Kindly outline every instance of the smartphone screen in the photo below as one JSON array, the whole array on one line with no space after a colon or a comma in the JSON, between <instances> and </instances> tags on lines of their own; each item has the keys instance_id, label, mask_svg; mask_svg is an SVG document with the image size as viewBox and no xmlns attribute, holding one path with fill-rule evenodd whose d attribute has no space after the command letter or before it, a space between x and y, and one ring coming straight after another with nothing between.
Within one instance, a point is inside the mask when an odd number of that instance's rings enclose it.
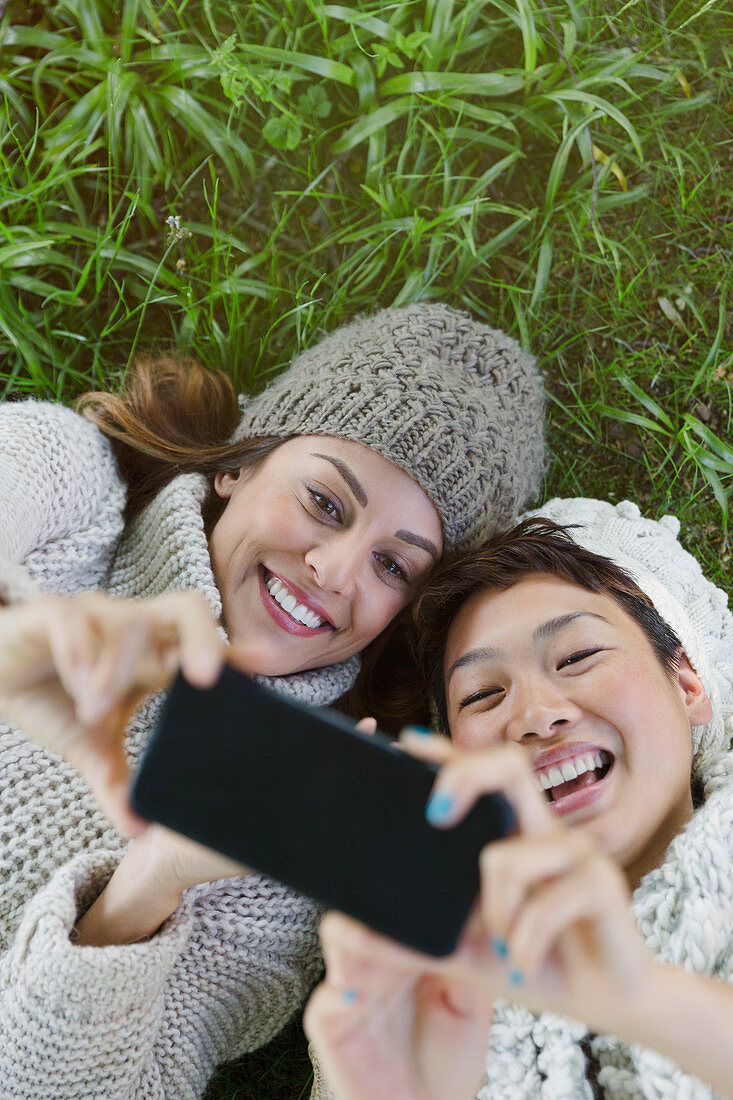
<instances>
[{"instance_id":1,"label":"smartphone screen","mask_svg":"<svg viewBox=\"0 0 733 1100\"><path fill-rule=\"evenodd\" d=\"M465 819L452 829L436 829L425 820L425 807L438 768L408 755L382 734L366 735L355 729L352 721L339 713L289 700L227 666L212 689L198 689L179 676L171 689L132 785L132 804L136 812L195 839L317 900L326 907L339 909L404 944L436 956L453 950L479 888L478 854L487 842L506 835L513 825L512 809L502 795L484 795Z\"/></svg>"}]
</instances>

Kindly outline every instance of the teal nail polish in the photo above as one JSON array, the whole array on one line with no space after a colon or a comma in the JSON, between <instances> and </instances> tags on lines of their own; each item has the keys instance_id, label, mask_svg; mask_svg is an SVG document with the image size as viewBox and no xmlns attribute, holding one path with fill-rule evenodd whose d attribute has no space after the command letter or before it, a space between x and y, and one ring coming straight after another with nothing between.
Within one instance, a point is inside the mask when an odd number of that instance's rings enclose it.
<instances>
[{"instance_id":1,"label":"teal nail polish","mask_svg":"<svg viewBox=\"0 0 733 1100\"><path fill-rule=\"evenodd\" d=\"M433 731L429 728L425 726L421 725L410 725L407 729L408 732L413 733L420 736L431 736Z\"/></svg>"},{"instance_id":2,"label":"teal nail polish","mask_svg":"<svg viewBox=\"0 0 733 1100\"><path fill-rule=\"evenodd\" d=\"M508 970L508 979L511 985L517 987L522 985L524 981L524 976L522 970L517 968L513 967Z\"/></svg>"},{"instance_id":3,"label":"teal nail polish","mask_svg":"<svg viewBox=\"0 0 733 1100\"><path fill-rule=\"evenodd\" d=\"M505 940L501 938L496 938L492 937L491 941L492 947L498 958L506 959L508 955L508 946Z\"/></svg>"},{"instance_id":4,"label":"teal nail polish","mask_svg":"<svg viewBox=\"0 0 733 1100\"><path fill-rule=\"evenodd\" d=\"M449 818L453 809L454 801L453 796L445 792L437 791L431 795L426 806L425 812L427 820L432 824L444 824Z\"/></svg>"},{"instance_id":5,"label":"teal nail polish","mask_svg":"<svg viewBox=\"0 0 733 1100\"><path fill-rule=\"evenodd\" d=\"M341 999L344 1004L350 1004L354 1003L357 999L358 995L356 991L351 989L347 989L342 992Z\"/></svg>"}]
</instances>

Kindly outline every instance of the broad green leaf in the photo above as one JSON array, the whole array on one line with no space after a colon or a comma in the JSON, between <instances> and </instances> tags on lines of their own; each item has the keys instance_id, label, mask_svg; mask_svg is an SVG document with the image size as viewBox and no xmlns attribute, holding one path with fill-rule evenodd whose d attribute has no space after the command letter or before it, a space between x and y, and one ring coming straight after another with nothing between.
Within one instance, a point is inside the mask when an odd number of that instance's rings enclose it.
<instances>
[{"instance_id":1,"label":"broad green leaf","mask_svg":"<svg viewBox=\"0 0 733 1100\"><path fill-rule=\"evenodd\" d=\"M441 72L409 72L392 77L382 84L380 89L383 94L396 94L439 91L458 92L488 96L496 96L512 94L522 88L524 81L523 76L503 73L463 73Z\"/></svg>"},{"instance_id":2,"label":"broad green leaf","mask_svg":"<svg viewBox=\"0 0 733 1100\"><path fill-rule=\"evenodd\" d=\"M361 27L377 37L389 42L395 43L398 31L389 24L374 16L361 13L357 10L334 4L325 4L322 9L324 15L328 18L338 19L347 23Z\"/></svg>"},{"instance_id":3,"label":"broad green leaf","mask_svg":"<svg viewBox=\"0 0 733 1100\"><path fill-rule=\"evenodd\" d=\"M373 132L383 129L400 118L411 109L414 100L409 96L405 96L391 102L387 105L380 107L361 118L344 133L333 145L333 151L337 154L348 151L368 138Z\"/></svg>"},{"instance_id":4,"label":"broad green leaf","mask_svg":"<svg viewBox=\"0 0 733 1100\"><path fill-rule=\"evenodd\" d=\"M303 69L328 79L354 87L356 82L353 71L343 63L316 56L274 47L262 46L249 43L240 43L239 50L245 55L255 57L285 65Z\"/></svg>"},{"instance_id":5,"label":"broad green leaf","mask_svg":"<svg viewBox=\"0 0 733 1100\"><path fill-rule=\"evenodd\" d=\"M623 423L628 423L651 432L667 434L666 430L657 422L642 415L625 410L614 408L600 403L596 408L600 415L605 416Z\"/></svg>"},{"instance_id":6,"label":"broad green leaf","mask_svg":"<svg viewBox=\"0 0 733 1100\"><path fill-rule=\"evenodd\" d=\"M640 140L632 123L621 111L608 101L594 94L577 89L564 89L536 97L537 100L547 99L557 103L570 102L578 102L594 108L614 119L627 133L642 163L644 159Z\"/></svg>"}]
</instances>

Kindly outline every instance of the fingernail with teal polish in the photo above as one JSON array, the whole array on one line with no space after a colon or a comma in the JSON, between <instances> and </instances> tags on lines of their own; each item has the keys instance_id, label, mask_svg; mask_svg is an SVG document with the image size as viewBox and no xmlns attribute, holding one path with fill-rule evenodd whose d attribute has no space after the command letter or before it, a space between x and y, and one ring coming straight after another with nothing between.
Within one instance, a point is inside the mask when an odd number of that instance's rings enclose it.
<instances>
[{"instance_id":1,"label":"fingernail with teal polish","mask_svg":"<svg viewBox=\"0 0 733 1100\"><path fill-rule=\"evenodd\" d=\"M494 951L498 958L506 959L508 955L508 945L504 939L492 937L491 943Z\"/></svg>"},{"instance_id":2,"label":"fingernail with teal polish","mask_svg":"<svg viewBox=\"0 0 733 1100\"><path fill-rule=\"evenodd\" d=\"M406 728L406 732L413 733L419 736L432 736L432 730L426 726L420 725L411 725Z\"/></svg>"},{"instance_id":3,"label":"fingernail with teal polish","mask_svg":"<svg viewBox=\"0 0 733 1100\"><path fill-rule=\"evenodd\" d=\"M432 824L443 824L449 819L453 808L454 802L453 796L445 792L437 791L431 795L426 806L425 814L428 821Z\"/></svg>"},{"instance_id":4,"label":"fingernail with teal polish","mask_svg":"<svg viewBox=\"0 0 733 1100\"><path fill-rule=\"evenodd\" d=\"M357 999L358 995L356 991L351 989L347 989L342 992L341 999L344 1004L350 1004L354 1003Z\"/></svg>"},{"instance_id":5,"label":"fingernail with teal polish","mask_svg":"<svg viewBox=\"0 0 733 1100\"><path fill-rule=\"evenodd\" d=\"M524 976L521 970L513 967L508 970L508 979L511 985L517 987L522 985L524 981Z\"/></svg>"}]
</instances>

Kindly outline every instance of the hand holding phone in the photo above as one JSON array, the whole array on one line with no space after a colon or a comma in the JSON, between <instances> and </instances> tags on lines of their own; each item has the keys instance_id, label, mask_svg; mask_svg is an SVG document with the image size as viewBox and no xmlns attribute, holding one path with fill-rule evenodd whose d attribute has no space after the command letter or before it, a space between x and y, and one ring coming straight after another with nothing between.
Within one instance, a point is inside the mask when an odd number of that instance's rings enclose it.
<instances>
[{"instance_id":1,"label":"hand holding phone","mask_svg":"<svg viewBox=\"0 0 733 1100\"><path fill-rule=\"evenodd\" d=\"M132 804L136 812L180 832L319 901L323 906L339 909L408 946L433 955L447 955L454 947L479 888L478 856L485 843L506 835L514 824L510 805L501 795L484 795L464 820L451 829L436 829L425 819L425 808L438 767L404 753L383 734L362 734L345 715L287 699L226 665L218 682L210 689L195 688L179 675L172 688L147 747L133 785Z\"/></svg>"}]
</instances>

